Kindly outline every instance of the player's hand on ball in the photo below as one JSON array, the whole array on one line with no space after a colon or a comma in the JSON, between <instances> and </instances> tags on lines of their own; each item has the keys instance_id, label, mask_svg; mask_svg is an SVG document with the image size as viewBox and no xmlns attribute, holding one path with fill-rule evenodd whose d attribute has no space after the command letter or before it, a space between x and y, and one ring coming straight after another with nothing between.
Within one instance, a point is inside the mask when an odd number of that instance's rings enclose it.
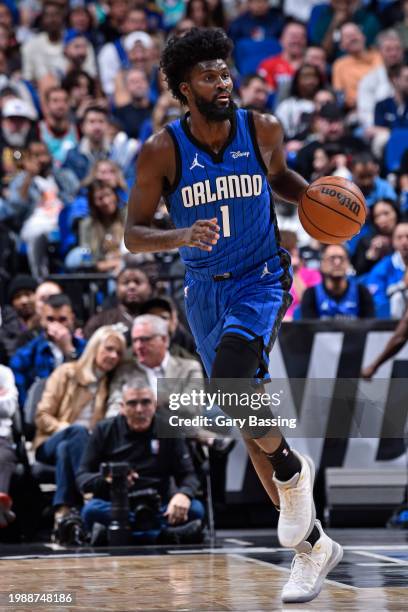
<instances>
[{"instance_id":1,"label":"player's hand on ball","mask_svg":"<svg viewBox=\"0 0 408 612\"><path fill-rule=\"evenodd\" d=\"M197 220L191 227L186 229L185 246L195 247L205 251L212 251L212 245L216 245L220 237L220 228L217 221L217 218L213 218L208 220Z\"/></svg>"}]
</instances>

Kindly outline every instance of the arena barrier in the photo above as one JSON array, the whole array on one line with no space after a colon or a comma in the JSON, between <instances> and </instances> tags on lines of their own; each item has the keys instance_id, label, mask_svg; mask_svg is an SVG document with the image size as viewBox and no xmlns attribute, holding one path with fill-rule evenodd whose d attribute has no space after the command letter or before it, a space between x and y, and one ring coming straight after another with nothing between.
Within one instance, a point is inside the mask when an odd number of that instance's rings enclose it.
<instances>
[{"instance_id":1,"label":"arena barrier","mask_svg":"<svg viewBox=\"0 0 408 612\"><path fill-rule=\"evenodd\" d=\"M326 379L331 382L332 396L328 394L316 409L321 419L326 419L328 429L337 409L335 394L336 386L346 379L358 379L361 367L369 364L384 347L396 326L396 322L390 321L366 320L342 321L307 321L286 323L282 326L279 337L271 354L270 370L271 378L290 379L302 379L306 379L302 394L295 390L293 396L297 418L302 419L302 413L310 401L310 379ZM370 414L370 406L362 408L357 396L370 382L358 380L355 404L347 414L343 430L344 438L288 438L294 447L312 457L319 471L317 479L318 497L324 498L324 475L327 468L341 468L353 470L400 470L406 467L405 443L402 436L390 438L384 436L384 418L378 420L373 437L357 438L354 429L353 411L358 411L359 423L365 420L371 425L378 415ZM248 463L248 459L244 445L240 441L230 454L227 469L227 502L241 504L248 500L266 500L263 492L256 482L256 478ZM395 357L384 364L378 371L375 384L380 385L385 416L396 395L408 386L408 342Z\"/></svg>"}]
</instances>

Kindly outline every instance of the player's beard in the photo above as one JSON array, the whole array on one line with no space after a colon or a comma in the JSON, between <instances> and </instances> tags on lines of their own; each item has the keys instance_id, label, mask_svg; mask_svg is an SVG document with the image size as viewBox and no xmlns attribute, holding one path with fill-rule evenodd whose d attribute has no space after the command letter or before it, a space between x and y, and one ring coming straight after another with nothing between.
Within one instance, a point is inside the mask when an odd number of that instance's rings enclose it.
<instances>
[{"instance_id":1,"label":"player's beard","mask_svg":"<svg viewBox=\"0 0 408 612\"><path fill-rule=\"evenodd\" d=\"M215 101L210 102L199 96L195 93L194 100L195 104L200 113L209 121L217 122L221 122L232 118L233 113L234 109L234 104L232 99L227 107L221 107L217 105Z\"/></svg>"}]
</instances>

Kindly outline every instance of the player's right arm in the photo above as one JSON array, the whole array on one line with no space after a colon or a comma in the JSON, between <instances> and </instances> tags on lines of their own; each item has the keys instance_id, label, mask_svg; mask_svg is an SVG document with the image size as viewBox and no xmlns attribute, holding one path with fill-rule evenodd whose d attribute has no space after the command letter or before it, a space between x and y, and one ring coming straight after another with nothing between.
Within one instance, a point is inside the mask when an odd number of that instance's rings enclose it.
<instances>
[{"instance_id":1,"label":"player's right arm","mask_svg":"<svg viewBox=\"0 0 408 612\"><path fill-rule=\"evenodd\" d=\"M186 246L195 247L205 251L211 251L214 244L218 241L220 228L217 223L217 219L198 220L191 227L168 230L159 229L152 227L152 222L164 189L165 182L173 184L176 173L176 166L174 146L170 136L166 130L162 130L147 141L140 152L137 165L137 177L129 198L127 218L124 237L126 246L132 253L145 252L157 252L170 250Z\"/></svg>"},{"instance_id":2,"label":"player's right arm","mask_svg":"<svg viewBox=\"0 0 408 612\"><path fill-rule=\"evenodd\" d=\"M361 377L367 379L371 378L382 364L399 352L400 350L408 340L408 310L407 310L384 349L372 363L361 370Z\"/></svg>"}]
</instances>

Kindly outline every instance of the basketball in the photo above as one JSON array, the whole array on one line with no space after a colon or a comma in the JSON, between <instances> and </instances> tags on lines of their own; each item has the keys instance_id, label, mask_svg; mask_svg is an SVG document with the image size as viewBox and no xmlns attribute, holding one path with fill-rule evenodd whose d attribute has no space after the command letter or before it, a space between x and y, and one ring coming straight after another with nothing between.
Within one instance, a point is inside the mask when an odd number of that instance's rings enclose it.
<instances>
[{"instance_id":1,"label":"basketball","mask_svg":"<svg viewBox=\"0 0 408 612\"><path fill-rule=\"evenodd\" d=\"M367 209L364 196L358 187L353 182L341 177L328 176L322 177L311 183L302 196L299 207L299 218L303 227L308 234L319 241L326 244L336 244L343 243L359 233L366 219Z\"/></svg>"}]
</instances>

